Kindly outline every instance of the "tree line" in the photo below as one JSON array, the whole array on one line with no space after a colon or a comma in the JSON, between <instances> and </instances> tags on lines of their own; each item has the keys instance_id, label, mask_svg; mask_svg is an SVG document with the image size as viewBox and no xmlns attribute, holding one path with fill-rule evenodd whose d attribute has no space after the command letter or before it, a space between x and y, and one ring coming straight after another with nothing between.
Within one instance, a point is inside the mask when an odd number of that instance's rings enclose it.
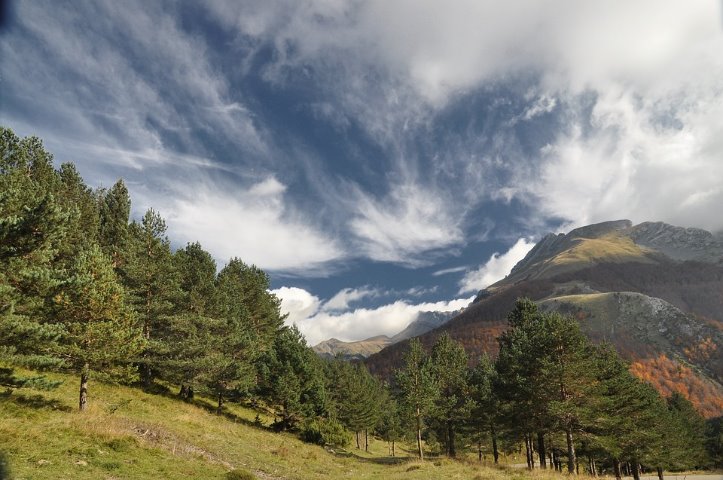
<instances>
[{"instance_id":1,"label":"tree line","mask_svg":"<svg viewBox=\"0 0 723 480\"><path fill-rule=\"evenodd\" d=\"M709 467L714 461L705 447L721 435L719 430L706 435L706 422L687 399L677 393L665 399L649 384L632 375L628 366L608 344L596 345L587 339L574 319L560 314L542 312L530 299L519 299L508 317L508 328L499 338L499 353L494 362L485 356L474 368L468 368L468 358L462 346L445 334L440 335L428 355L419 342L413 339L405 356L403 368L397 372L398 399L414 417L419 456L423 456L422 439L424 432L435 439L447 455L454 456L460 445L476 445L481 460L484 445L497 463L500 450L514 451L521 447L528 467L553 468L575 474L583 470L595 476L605 470L619 478L626 473L638 479L643 466L649 471L655 470L662 480L664 471Z\"/></svg>"},{"instance_id":2,"label":"tree line","mask_svg":"<svg viewBox=\"0 0 723 480\"><path fill-rule=\"evenodd\" d=\"M590 344L572 318L540 312L532 301L520 300L508 317L509 329L499 338L500 352L495 362L484 356L473 368L462 345L442 334L429 353L412 339L401 367L387 383L371 375L361 363L321 360L307 345L299 330L285 325L278 298L269 292L269 276L259 268L232 257L221 269L198 242L173 251L163 217L151 208L138 220L131 219L131 199L122 179L107 189L90 189L71 162L57 168L37 137L18 138L9 128L0 128L0 363L28 367L40 372L38 376L0 380L6 386L54 387L41 372L51 370L75 373L79 378L78 405L81 411L87 407L92 378L135 385L151 391L175 386L181 399L192 402L197 394L213 398L220 413L228 401L243 400L268 406L276 417L272 428L297 431L306 441L368 449L370 436L389 442L391 456L398 440L412 441L419 457L432 453L454 456L474 450L480 459L523 448L529 468L538 464L576 472L580 464L593 474L609 468L619 477L626 468L636 477L641 465L659 470L705 466L720 459L720 421L706 438L704 421L682 395L662 399L652 387L630 375L628 367L610 347ZM711 461L702 443L717 456Z\"/></svg>"}]
</instances>

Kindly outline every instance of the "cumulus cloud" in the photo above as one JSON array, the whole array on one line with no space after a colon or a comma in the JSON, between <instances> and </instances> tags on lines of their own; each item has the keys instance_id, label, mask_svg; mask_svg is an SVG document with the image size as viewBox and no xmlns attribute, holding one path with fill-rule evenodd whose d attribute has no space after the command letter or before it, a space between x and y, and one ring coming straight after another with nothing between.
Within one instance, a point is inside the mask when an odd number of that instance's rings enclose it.
<instances>
[{"instance_id":1,"label":"cumulus cloud","mask_svg":"<svg viewBox=\"0 0 723 480\"><path fill-rule=\"evenodd\" d=\"M287 325L291 326L312 316L317 312L321 303L318 297L303 289L295 287L283 287L269 291L281 300L281 313L287 315L285 322Z\"/></svg>"},{"instance_id":2,"label":"cumulus cloud","mask_svg":"<svg viewBox=\"0 0 723 480\"><path fill-rule=\"evenodd\" d=\"M272 271L303 271L309 275L323 268L326 263L344 257L344 252L333 239L327 237L288 207L284 199L285 186L271 177L250 186L247 190L224 191L217 185L195 185L193 197L174 195L166 205L164 212L173 226L172 237L182 242L197 240L220 260L224 261L233 256L238 256L247 262Z\"/></svg>"},{"instance_id":3,"label":"cumulus cloud","mask_svg":"<svg viewBox=\"0 0 723 480\"><path fill-rule=\"evenodd\" d=\"M409 323L415 320L419 312L430 311L454 311L467 307L474 297L456 299L449 301L419 303L413 304L401 300L374 308L360 308L339 312L317 310L318 299L302 289L283 287L272 292L282 299L282 313L289 313L289 321L293 321L304 335L311 346L329 338L335 338L345 341L361 340L376 335L393 335L404 329Z\"/></svg>"},{"instance_id":4,"label":"cumulus cloud","mask_svg":"<svg viewBox=\"0 0 723 480\"><path fill-rule=\"evenodd\" d=\"M463 294L469 292L474 292L483 289L508 275L514 266L534 247L535 243L521 237L505 254L494 253L486 263L478 269L467 272L460 282L459 294Z\"/></svg>"}]
</instances>

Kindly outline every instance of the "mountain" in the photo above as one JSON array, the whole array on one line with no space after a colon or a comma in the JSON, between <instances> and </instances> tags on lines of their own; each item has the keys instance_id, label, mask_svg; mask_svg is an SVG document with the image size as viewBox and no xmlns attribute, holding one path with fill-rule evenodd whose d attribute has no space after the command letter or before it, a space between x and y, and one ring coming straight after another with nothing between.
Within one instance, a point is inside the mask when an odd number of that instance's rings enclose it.
<instances>
[{"instance_id":1,"label":"mountain","mask_svg":"<svg viewBox=\"0 0 723 480\"><path fill-rule=\"evenodd\" d=\"M533 298L542 308L573 315L593 340L610 342L631 364L631 371L652 383L665 395L679 390L707 416L723 415L723 261L723 237L699 229L678 227L659 222L647 222L636 225L626 219L581 227L566 234L550 234L542 238L508 276L480 292L471 305L440 328L419 337L423 344L430 347L440 332L445 331L463 343L474 359L485 353L494 356L497 352L497 337L506 327L506 316L519 296ZM366 359L368 366L375 373L386 375L399 363L407 342L399 342Z\"/></svg>"},{"instance_id":2,"label":"mountain","mask_svg":"<svg viewBox=\"0 0 723 480\"><path fill-rule=\"evenodd\" d=\"M388 346L404 340L424 334L441 326L459 313L459 311L447 312L431 311L433 312L419 312L414 320L408 324L405 329L391 337L383 335L368 338L360 341L346 342L333 338L321 342L312 348L319 356L330 358L339 354L348 359L362 359L380 351Z\"/></svg>"},{"instance_id":3,"label":"mountain","mask_svg":"<svg viewBox=\"0 0 723 480\"><path fill-rule=\"evenodd\" d=\"M358 341L350 342L346 342L333 338L323 341L311 348L320 356L326 358L332 358L339 355L346 359L362 359L380 351L387 346L391 344L391 338L385 335L381 335Z\"/></svg>"}]
</instances>

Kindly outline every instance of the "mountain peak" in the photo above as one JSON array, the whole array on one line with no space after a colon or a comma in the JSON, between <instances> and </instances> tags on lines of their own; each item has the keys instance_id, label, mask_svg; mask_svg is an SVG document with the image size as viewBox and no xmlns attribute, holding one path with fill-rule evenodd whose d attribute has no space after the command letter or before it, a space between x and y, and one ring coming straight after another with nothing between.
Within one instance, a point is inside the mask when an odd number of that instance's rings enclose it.
<instances>
[{"instance_id":1,"label":"mountain peak","mask_svg":"<svg viewBox=\"0 0 723 480\"><path fill-rule=\"evenodd\" d=\"M600 263L624 263L628 262L651 263L658 263L666 258L673 261L697 261L715 264L723 264L723 239L699 228L686 228L674 226L663 222L644 222L635 226L630 220L615 220L579 227L566 234L549 234L542 238L512 270L510 275L494 286L514 283L526 279L543 278L588 267Z\"/></svg>"}]
</instances>

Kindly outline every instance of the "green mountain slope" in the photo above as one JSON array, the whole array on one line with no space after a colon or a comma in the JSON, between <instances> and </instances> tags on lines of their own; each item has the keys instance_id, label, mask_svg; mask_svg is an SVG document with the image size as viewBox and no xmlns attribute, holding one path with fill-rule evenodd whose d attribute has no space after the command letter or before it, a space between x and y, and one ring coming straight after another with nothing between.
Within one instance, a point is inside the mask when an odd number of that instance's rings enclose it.
<instances>
[{"instance_id":1,"label":"green mountain slope","mask_svg":"<svg viewBox=\"0 0 723 480\"><path fill-rule=\"evenodd\" d=\"M413 458L414 451L403 445L397 445L397 457L389 458L386 442L371 439L370 454L350 447L349 452L332 450L301 442L292 434L276 433L255 423L258 411L229 403L225 415L215 415L212 402L201 399L192 405L179 400L173 395L164 396L145 393L138 389L93 382L88 411L77 413L77 378L53 373L50 377L64 382L57 390L42 391L26 388L0 393L0 451L8 458L13 478L26 480L37 479L111 480L130 479L210 479L243 478L227 476L231 470L245 471L260 479L388 479L487 478L494 480L513 478L511 474L477 464L445 460L420 462ZM261 412L259 421L267 426L273 420ZM526 474L515 472L514 479L525 478Z\"/></svg>"}]
</instances>

